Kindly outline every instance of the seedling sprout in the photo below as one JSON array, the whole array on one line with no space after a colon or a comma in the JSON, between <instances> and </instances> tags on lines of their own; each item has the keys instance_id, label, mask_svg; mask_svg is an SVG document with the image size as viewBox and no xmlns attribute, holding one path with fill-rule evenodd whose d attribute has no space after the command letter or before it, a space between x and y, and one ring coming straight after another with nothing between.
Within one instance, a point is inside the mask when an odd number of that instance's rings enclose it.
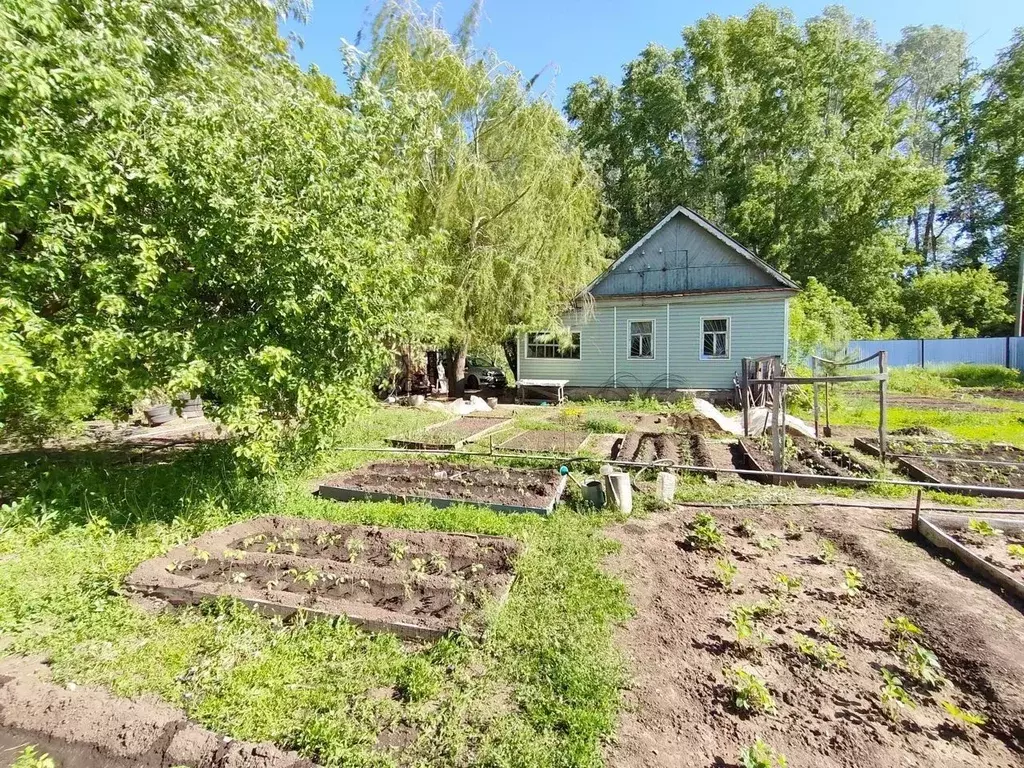
<instances>
[{"instance_id":1,"label":"seedling sprout","mask_svg":"<svg viewBox=\"0 0 1024 768\"><path fill-rule=\"evenodd\" d=\"M950 701L944 700L940 703L957 727L966 732L972 729L985 725L987 722L987 718L981 714L962 709Z\"/></svg>"},{"instance_id":2,"label":"seedling sprout","mask_svg":"<svg viewBox=\"0 0 1024 768\"><path fill-rule=\"evenodd\" d=\"M738 665L723 670L726 679L732 686L735 706L739 709L753 713L766 713L775 711L775 702L765 683L757 674L744 669Z\"/></svg>"},{"instance_id":3,"label":"seedling sprout","mask_svg":"<svg viewBox=\"0 0 1024 768\"><path fill-rule=\"evenodd\" d=\"M758 737L754 743L741 749L738 759L741 768L788 768L788 762L785 755L776 752L765 742Z\"/></svg>"}]
</instances>

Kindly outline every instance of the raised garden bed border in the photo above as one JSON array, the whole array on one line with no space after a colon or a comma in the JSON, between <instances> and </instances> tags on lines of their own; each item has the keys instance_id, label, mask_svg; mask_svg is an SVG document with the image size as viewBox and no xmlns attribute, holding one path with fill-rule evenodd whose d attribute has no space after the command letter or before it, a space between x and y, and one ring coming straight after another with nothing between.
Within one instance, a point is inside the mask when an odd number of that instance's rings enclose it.
<instances>
[{"instance_id":1,"label":"raised garden bed border","mask_svg":"<svg viewBox=\"0 0 1024 768\"><path fill-rule=\"evenodd\" d=\"M942 524L951 522L957 525L962 524L963 516L929 513L927 517L917 514L915 527L918 534L938 548L951 552L963 565L1020 600L1024 602L1024 581L1018 580L1001 568L989 562L972 551L943 530ZM979 515L977 519L982 519L998 524L1001 529L1011 528L1017 530L1024 528L1024 523L1018 520Z\"/></svg>"},{"instance_id":2,"label":"raised garden bed border","mask_svg":"<svg viewBox=\"0 0 1024 768\"><path fill-rule=\"evenodd\" d=\"M796 478L779 476L770 463L770 458L763 462L759 456L760 452L748 438L739 438L739 446L748 469L755 471L757 475L746 475L744 479L753 479L773 485L795 484L799 487L812 487L835 486L860 488L864 486L865 477L855 476L848 479L843 478L829 479L819 478L807 472L805 477Z\"/></svg>"},{"instance_id":3,"label":"raised garden bed border","mask_svg":"<svg viewBox=\"0 0 1024 768\"><path fill-rule=\"evenodd\" d=\"M895 462L898 468L907 476L914 480L938 486L943 490L951 490L961 495L992 498L1024 498L1024 489L1010 488L994 488L985 491L974 488L960 488L960 484L942 481L913 459L902 456L895 456ZM879 456L878 448L869 441L859 437L854 439L854 447L872 456ZM956 442L946 441L930 441L934 444L949 445L956 445ZM921 455L919 459L928 459L927 455ZM999 466L998 462L993 466Z\"/></svg>"},{"instance_id":4,"label":"raised garden bed border","mask_svg":"<svg viewBox=\"0 0 1024 768\"><path fill-rule=\"evenodd\" d=\"M208 599L232 597L263 614L287 617L301 611L308 615L326 618L343 617L369 631L388 631L407 639L427 640L436 639L454 630L450 623L433 616L421 616L392 611L365 603L335 598L283 591L274 593L274 600L254 596L247 586L193 579L168 569L173 563L191 558L193 547L209 552L222 550L252 531L254 524L265 524L270 531L281 518L268 517L244 521L204 534L185 545L175 547L166 554L143 562L128 577L125 584L133 591L164 600L173 605L194 605ZM234 562L241 567L271 560L283 566L300 570L317 569L346 574L349 578L377 578L393 569L284 554L240 552ZM412 533L436 533L441 536L506 543L501 537L470 534L393 529L405 535ZM507 582L491 595L499 605L506 599L515 578L511 574ZM445 588L449 582L442 576L422 576L421 583L426 587ZM370 530L388 530L372 526L353 526ZM295 524L300 526L311 521L296 519Z\"/></svg>"},{"instance_id":5,"label":"raised garden bed border","mask_svg":"<svg viewBox=\"0 0 1024 768\"><path fill-rule=\"evenodd\" d=\"M434 443L408 438L395 437L386 439L386 443L392 446L413 449L426 449L456 450L460 449L467 443L475 441L491 433L498 431L510 423L510 419L498 417L484 417L472 415L450 419L430 426L422 430L419 434L423 435L435 431L439 431L452 424L460 421L464 418L474 418L491 420L495 423L457 440L447 443Z\"/></svg>"}]
</instances>

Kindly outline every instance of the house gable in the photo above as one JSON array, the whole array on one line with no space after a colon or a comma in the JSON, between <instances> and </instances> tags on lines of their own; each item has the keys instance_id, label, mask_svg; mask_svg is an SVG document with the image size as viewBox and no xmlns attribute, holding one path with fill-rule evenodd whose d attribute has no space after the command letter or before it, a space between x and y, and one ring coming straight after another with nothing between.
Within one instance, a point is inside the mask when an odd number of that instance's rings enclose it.
<instances>
[{"instance_id":1,"label":"house gable","mask_svg":"<svg viewBox=\"0 0 1024 768\"><path fill-rule=\"evenodd\" d=\"M615 262L587 288L593 297L673 295L729 291L770 290L799 290L795 283L759 259L736 241L698 215L679 205Z\"/></svg>"}]
</instances>

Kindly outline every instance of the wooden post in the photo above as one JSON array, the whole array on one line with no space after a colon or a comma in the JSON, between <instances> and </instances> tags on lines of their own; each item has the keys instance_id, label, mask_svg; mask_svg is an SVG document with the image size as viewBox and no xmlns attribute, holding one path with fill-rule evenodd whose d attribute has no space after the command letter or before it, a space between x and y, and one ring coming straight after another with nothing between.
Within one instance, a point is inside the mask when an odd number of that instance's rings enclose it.
<instances>
[{"instance_id":1,"label":"wooden post","mask_svg":"<svg viewBox=\"0 0 1024 768\"><path fill-rule=\"evenodd\" d=\"M749 380L748 375L749 359L744 357L741 361L741 392L743 420L743 429L744 437L749 437Z\"/></svg>"},{"instance_id":2,"label":"wooden post","mask_svg":"<svg viewBox=\"0 0 1024 768\"><path fill-rule=\"evenodd\" d=\"M887 411L887 381L883 380L879 382L879 403L880 407L879 426L879 458L884 466L886 458ZM887 374L887 354L884 350L879 352L879 374Z\"/></svg>"},{"instance_id":3,"label":"wooden post","mask_svg":"<svg viewBox=\"0 0 1024 768\"><path fill-rule=\"evenodd\" d=\"M773 467L774 471L779 472L783 471L783 449L780 431L781 385L778 380L778 373L774 373L772 380L772 433Z\"/></svg>"},{"instance_id":4,"label":"wooden post","mask_svg":"<svg viewBox=\"0 0 1024 768\"><path fill-rule=\"evenodd\" d=\"M814 430L815 438L820 440L819 429L819 404L818 383L816 379L817 375L817 358L812 356L812 377L816 377L812 385L813 395L813 408Z\"/></svg>"},{"instance_id":5,"label":"wooden post","mask_svg":"<svg viewBox=\"0 0 1024 768\"><path fill-rule=\"evenodd\" d=\"M917 533L920 515L922 499L922 489L917 487L916 496L915 507L912 518L912 528L914 533Z\"/></svg>"}]
</instances>

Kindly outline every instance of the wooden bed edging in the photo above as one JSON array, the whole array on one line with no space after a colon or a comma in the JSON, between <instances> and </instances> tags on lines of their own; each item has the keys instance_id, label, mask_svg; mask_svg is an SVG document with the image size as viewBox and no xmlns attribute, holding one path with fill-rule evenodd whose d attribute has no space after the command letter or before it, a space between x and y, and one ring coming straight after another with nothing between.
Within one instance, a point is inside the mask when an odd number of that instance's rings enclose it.
<instances>
[{"instance_id":1,"label":"wooden bed edging","mask_svg":"<svg viewBox=\"0 0 1024 768\"><path fill-rule=\"evenodd\" d=\"M958 560L971 570L1010 593L1018 599L1024 601L1024 582L1019 581L998 567L988 562L966 548L922 515L917 521L917 532L928 541L939 548L950 551Z\"/></svg>"}]
</instances>

